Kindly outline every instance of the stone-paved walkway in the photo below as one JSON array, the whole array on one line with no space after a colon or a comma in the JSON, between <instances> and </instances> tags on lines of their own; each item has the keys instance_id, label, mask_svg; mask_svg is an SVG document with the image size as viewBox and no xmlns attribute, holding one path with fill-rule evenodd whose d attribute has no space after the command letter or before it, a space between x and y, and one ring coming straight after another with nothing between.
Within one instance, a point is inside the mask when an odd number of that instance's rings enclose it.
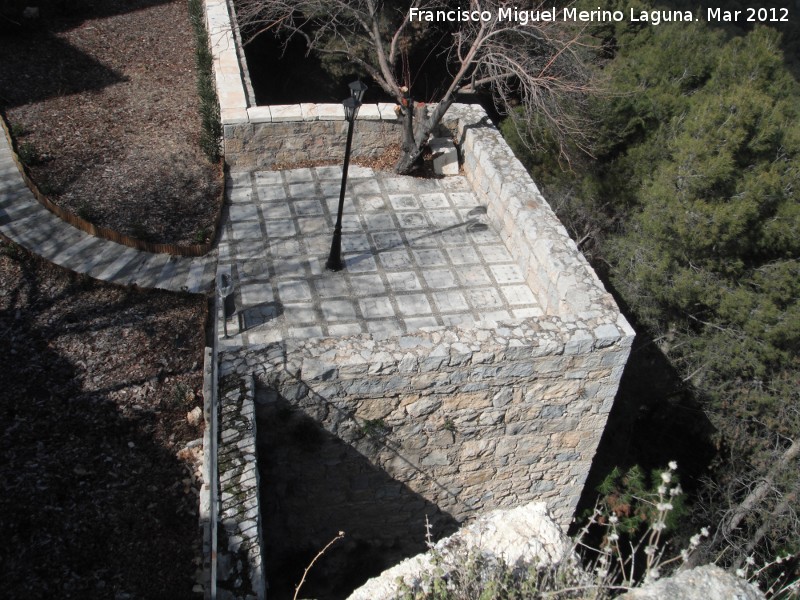
<instances>
[{"instance_id":1,"label":"stone-paved walkway","mask_svg":"<svg viewBox=\"0 0 800 600\"><path fill-rule=\"evenodd\" d=\"M88 274L94 278L118 284L196 293L203 293L210 289L214 280L216 264L216 253L197 258L181 257L145 252L90 235L75 228L52 213L39 203L25 183L13 159L13 154L5 135L0 130L0 233L18 244L52 262L75 272Z\"/></svg>"},{"instance_id":2,"label":"stone-paved walkway","mask_svg":"<svg viewBox=\"0 0 800 600\"><path fill-rule=\"evenodd\" d=\"M236 288L234 296L237 312L228 321L228 345L268 343L273 341L371 333L379 338L430 327L524 318L543 314L517 265L497 233L488 227L484 212L465 178L424 179L398 176L361 167L350 167L343 223L343 252L347 269L334 274L325 270L338 201L341 172L340 167L317 167L278 172L232 173L228 183L229 215L220 245L220 272L231 272Z\"/></svg>"}]
</instances>

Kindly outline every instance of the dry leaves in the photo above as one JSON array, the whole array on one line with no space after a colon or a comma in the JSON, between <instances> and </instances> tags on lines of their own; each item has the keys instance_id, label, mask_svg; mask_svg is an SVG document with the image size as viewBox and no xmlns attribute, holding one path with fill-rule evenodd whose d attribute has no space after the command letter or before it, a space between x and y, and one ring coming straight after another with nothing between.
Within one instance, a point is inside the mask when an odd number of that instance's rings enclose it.
<instances>
[{"instance_id":1,"label":"dry leaves","mask_svg":"<svg viewBox=\"0 0 800 600\"><path fill-rule=\"evenodd\" d=\"M99 3L42 3L42 18L25 29L0 36L0 104L4 105L18 148L25 143L39 157L28 167L34 181L55 203L96 224L154 242L197 243L213 236L221 186L221 167L209 164L199 147L200 123L196 85L194 42L185 1L109 0Z\"/></svg>"},{"instance_id":2,"label":"dry leaves","mask_svg":"<svg viewBox=\"0 0 800 600\"><path fill-rule=\"evenodd\" d=\"M197 518L202 421L189 422L186 414L201 406L203 334L206 308L205 298L121 288L76 275L49 264L8 243L0 242L0 333L3 361L0 371L0 476L4 487L0 499L0 534L4 541L0 562L4 596L16 598L181 598L190 597L201 548Z\"/></svg>"}]
</instances>

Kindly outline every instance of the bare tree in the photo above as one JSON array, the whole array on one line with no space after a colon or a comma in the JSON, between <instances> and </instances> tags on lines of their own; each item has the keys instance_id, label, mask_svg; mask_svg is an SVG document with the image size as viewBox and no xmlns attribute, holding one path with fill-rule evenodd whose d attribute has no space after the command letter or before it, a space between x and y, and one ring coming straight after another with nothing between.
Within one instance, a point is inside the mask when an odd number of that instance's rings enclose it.
<instances>
[{"instance_id":1,"label":"bare tree","mask_svg":"<svg viewBox=\"0 0 800 600\"><path fill-rule=\"evenodd\" d=\"M397 102L403 120L402 153L395 169L400 173L408 172L422 152L430 136L458 95L490 87L498 109L509 115L518 105L523 118L545 120L563 153L567 139L579 139L581 131L574 106L590 89L588 73L581 60L580 32L538 2L523 11L507 0L471 0L460 4L441 0L296 0L236 0L237 14L249 40L268 30L288 41L294 37L303 38L309 52L343 56L357 65ZM408 92L412 82L406 60L410 46L419 43L425 34L433 33L445 41L443 55L449 74L440 97L425 99L436 104L427 105L414 101Z\"/></svg>"},{"instance_id":2,"label":"bare tree","mask_svg":"<svg viewBox=\"0 0 800 600\"><path fill-rule=\"evenodd\" d=\"M731 469L737 471L728 476L724 482L707 481L703 501L697 512L701 519L714 526L714 530L705 547L691 556L687 565L693 567L710 560L740 569L749 557L766 548L767 554L761 553L759 562L767 562L776 557L768 554L782 547L790 547L795 543L800 520L797 501L800 488L797 478L797 460L800 455L800 441L779 436L770 458L771 467L764 473L763 468L754 468L750 465L732 465Z\"/></svg>"}]
</instances>

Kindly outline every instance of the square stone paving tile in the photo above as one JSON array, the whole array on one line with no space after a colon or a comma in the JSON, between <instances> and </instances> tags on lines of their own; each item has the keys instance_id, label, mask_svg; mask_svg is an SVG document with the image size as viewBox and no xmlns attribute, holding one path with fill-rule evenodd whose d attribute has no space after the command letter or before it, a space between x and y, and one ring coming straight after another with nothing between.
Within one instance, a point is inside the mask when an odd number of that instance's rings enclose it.
<instances>
[{"instance_id":1,"label":"square stone paving tile","mask_svg":"<svg viewBox=\"0 0 800 600\"><path fill-rule=\"evenodd\" d=\"M423 194L419 196L419 200L424 208L429 210L434 209L449 208L450 205L445 194L443 193L430 193L428 194Z\"/></svg>"},{"instance_id":2,"label":"square stone paving tile","mask_svg":"<svg viewBox=\"0 0 800 600\"><path fill-rule=\"evenodd\" d=\"M322 318L328 321L353 321L357 318L353 302L349 300L325 300L321 301Z\"/></svg>"},{"instance_id":3,"label":"square stone paving tile","mask_svg":"<svg viewBox=\"0 0 800 600\"><path fill-rule=\"evenodd\" d=\"M271 185L282 185L282 179L281 172L277 171L261 171L255 173L256 183L259 188Z\"/></svg>"},{"instance_id":4,"label":"square stone paving tile","mask_svg":"<svg viewBox=\"0 0 800 600\"><path fill-rule=\"evenodd\" d=\"M295 198L310 197L317 195L317 189L313 182L305 182L301 183L293 183L289 184L289 192L291 196Z\"/></svg>"},{"instance_id":5,"label":"square stone paving tile","mask_svg":"<svg viewBox=\"0 0 800 600\"><path fill-rule=\"evenodd\" d=\"M427 180L376 172L359 166L350 169L344 207L342 242L345 269L334 273L325 269L336 219L341 172L341 167L318 167L279 172L259 171L251 177L238 174L226 189L232 201L220 248L221 268L230 268L236 282L236 305L243 331L229 339L248 344L270 343L288 339L349 336L366 333L380 339L429 327L454 326L469 327L480 321L496 321L540 316L542 312L522 273L498 234L489 227L485 211L462 176Z\"/></svg>"},{"instance_id":6,"label":"square stone paving tile","mask_svg":"<svg viewBox=\"0 0 800 600\"><path fill-rule=\"evenodd\" d=\"M257 220L259 219L258 208L255 204L232 204L230 208L230 215L231 221L240 221Z\"/></svg>"},{"instance_id":7,"label":"square stone paving tile","mask_svg":"<svg viewBox=\"0 0 800 600\"><path fill-rule=\"evenodd\" d=\"M350 296L350 291L345 279L323 278L317 278L312 281L317 294L321 299L325 298L340 297L346 297Z\"/></svg>"},{"instance_id":8,"label":"square stone paving tile","mask_svg":"<svg viewBox=\"0 0 800 600\"><path fill-rule=\"evenodd\" d=\"M390 300L388 297L373 297L359 300L359 304L362 315L366 319L372 319L390 317L396 316Z\"/></svg>"},{"instance_id":9,"label":"square stone paving tile","mask_svg":"<svg viewBox=\"0 0 800 600\"><path fill-rule=\"evenodd\" d=\"M386 276L389 282L389 285L392 292L419 291L423 289L420 281L415 273L411 271L402 271L400 272L387 272Z\"/></svg>"},{"instance_id":10,"label":"square stone paving tile","mask_svg":"<svg viewBox=\"0 0 800 600\"><path fill-rule=\"evenodd\" d=\"M261 223L258 220L254 221L232 221L233 236L234 240L257 240L262 239Z\"/></svg>"},{"instance_id":11,"label":"square stone paving tile","mask_svg":"<svg viewBox=\"0 0 800 600\"><path fill-rule=\"evenodd\" d=\"M271 200L276 200L285 198L286 196L283 186L266 185L268 186L258 186L258 198L263 202Z\"/></svg>"},{"instance_id":12,"label":"square stone paving tile","mask_svg":"<svg viewBox=\"0 0 800 600\"><path fill-rule=\"evenodd\" d=\"M328 335L332 337L342 337L356 335L364 332L364 330L361 323L342 323L338 324L330 324L328 327Z\"/></svg>"},{"instance_id":13,"label":"square stone paving tile","mask_svg":"<svg viewBox=\"0 0 800 600\"><path fill-rule=\"evenodd\" d=\"M396 211L411 210L420 208L420 201L412 195L408 194L409 195L390 195L389 199L392 206Z\"/></svg>"},{"instance_id":14,"label":"square stone paving tile","mask_svg":"<svg viewBox=\"0 0 800 600\"><path fill-rule=\"evenodd\" d=\"M268 240L283 237L292 237L296 235L297 231L296 222L290 219L279 219L275 220L271 219L266 219L265 222ZM236 225L234 222L234 237L236 237Z\"/></svg>"},{"instance_id":15,"label":"square stone paving tile","mask_svg":"<svg viewBox=\"0 0 800 600\"><path fill-rule=\"evenodd\" d=\"M311 168L299 168L282 172L285 179L288 183L303 182L314 182L314 174Z\"/></svg>"},{"instance_id":16,"label":"square stone paving tile","mask_svg":"<svg viewBox=\"0 0 800 600\"><path fill-rule=\"evenodd\" d=\"M265 202L261 205L264 218L269 220L278 219L286 219L292 217L291 209L289 203L282 199L277 200L273 200Z\"/></svg>"},{"instance_id":17,"label":"square stone paving tile","mask_svg":"<svg viewBox=\"0 0 800 600\"><path fill-rule=\"evenodd\" d=\"M231 188L226 188L226 195L232 204L233 205L244 202L251 202L253 198L253 192L251 187L235 187Z\"/></svg>"},{"instance_id":18,"label":"square stone paving tile","mask_svg":"<svg viewBox=\"0 0 800 600\"><path fill-rule=\"evenodd\" d=\"M400 314L408 316L409 315L429 315L432 311L429 303L425 294L410 294L406 295L396 295L396 300Z\"/></svg>"},{"instance_id":19,"label":"square stone paving tile","mask_svg":"<svg viewBox=\"0 0 800 600\"><path fill-rule=\"evenodd\" d=\"M404 268L413 268L413 262L407 250L399 249L401 250L383 251L378 254L379 260L383 267L390 270Z\"/></svg>"}]
</instances>

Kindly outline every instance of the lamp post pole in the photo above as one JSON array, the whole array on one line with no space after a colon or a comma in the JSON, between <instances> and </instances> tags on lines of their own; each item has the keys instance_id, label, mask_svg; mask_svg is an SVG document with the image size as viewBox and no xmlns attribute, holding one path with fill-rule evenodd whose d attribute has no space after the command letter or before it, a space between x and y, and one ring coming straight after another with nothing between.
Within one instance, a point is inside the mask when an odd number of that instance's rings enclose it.
<instances>
[{"instance_id":1,"label":"lamp post pole","mask_svg":"<svg viewBox=\"0 0 800 600\"><path fill-rule=\"evenodd\" d=\"M326 268L331 271L341 271L345 265L341 255L341 241L343 210L346 188L346 184L351 151L354 123L367 86L360 81L350 83L351 96L342 102L345 113L345 117L348 122L348 129L343 167L343 171L337 215L329 256L326 263Z\"/></svg>"}]
</instances>

